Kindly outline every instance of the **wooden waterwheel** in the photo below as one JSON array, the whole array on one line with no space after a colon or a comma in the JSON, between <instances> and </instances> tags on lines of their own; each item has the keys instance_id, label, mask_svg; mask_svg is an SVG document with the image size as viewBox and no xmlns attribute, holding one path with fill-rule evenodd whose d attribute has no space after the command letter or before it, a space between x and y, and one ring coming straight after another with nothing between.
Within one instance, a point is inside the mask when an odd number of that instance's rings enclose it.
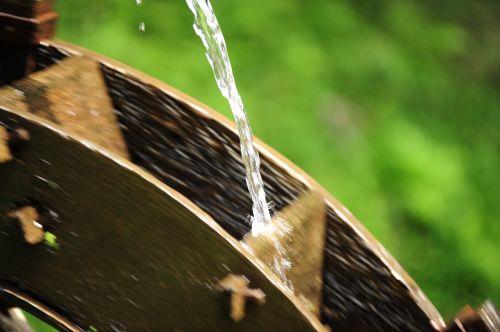
<instances>
[{"instance_id":1,"label":"wooden waterwheel","mask_svg":"<svg viewBox=\"0 0 500 332\"><path fill-rule=\"evenodd\" d=\"M0 0L0 306L0 331L16 325L9 308L18 307L35 314L63 331L323 331L452 331L494 331L498 326L496 311L490 304L477 311L464 311L448 328L420 289L391 256L345 208L306 174L261 141L257 141L266 193L290 228L279 240L294 253L287 277L293 284L293 291L283 285L268 267L273 247L266 238L250 236L247 216L251 210L251 201L244 185L244 168L240 160L239 142L234 124L216 112L163 83L117 62L67 43L45 40L52 36L57 16L50 0Z\"/></svg>"}]
</instances>

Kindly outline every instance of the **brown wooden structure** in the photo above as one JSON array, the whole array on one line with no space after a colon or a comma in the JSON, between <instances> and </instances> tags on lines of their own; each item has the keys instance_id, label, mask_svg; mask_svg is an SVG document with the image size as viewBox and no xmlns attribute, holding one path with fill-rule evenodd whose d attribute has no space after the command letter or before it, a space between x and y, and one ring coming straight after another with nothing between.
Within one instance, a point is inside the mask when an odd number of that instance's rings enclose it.
<instances>
[{"instance_id":1,"label":"brown wooden structure","mask_svg":"<svg viewBox=\"0 0 500 332\"><path fill-rule=\"evenodd\" d=\"M286 276L296 285L294 294L282 285L265 263L273 260L269 239L250 237L247 217L251 212L251 200L244 184L244 167L240 160L239 140L233 123L212 110L169 86L112 60L64 42L40 41L41 37L51 36L56 16L51 9L52 1L0 0L0 23L8 22L15 27L0 35L2 51L9 55L0 61L0 130L0 233L0 298L5 304L24 307L65 330L132 331L198 330L285 331L440 331L446 328L442 318L415 283L391 256L343 206L306 174L263 143L256 140L262 161L261 170L269 200L289 223L291 231L281 236L280 242L294 253L292 267ZM27 220L53 238L44 244L29 245L23 226L27 223L14 212L27 207L37 209L36 219ZM466 322L495 316L491 315L469 315ZM222 296L220 280L225 280L222 288L233 293L228 297ZM17 59L16 51L26 55Z\"/></svg>"}]
</instances>

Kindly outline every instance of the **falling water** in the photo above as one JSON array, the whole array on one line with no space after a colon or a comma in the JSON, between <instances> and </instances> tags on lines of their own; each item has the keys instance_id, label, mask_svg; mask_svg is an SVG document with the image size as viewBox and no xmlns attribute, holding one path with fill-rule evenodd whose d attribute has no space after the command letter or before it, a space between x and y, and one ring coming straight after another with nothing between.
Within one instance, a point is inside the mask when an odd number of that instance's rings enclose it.
<instances>
[{"instance_id":1,"label":"falling water","mask_svg":"<svg viewBox=\"0 0 500 332\"><path fill-rule=\"evenodd\" d=\"M263 183L259 169L260 163L259 155L254 145L252 131L246 114L244 108L242 100L237 89L230 62L225 41L216 17L210 4L209 0L186 0L189 7L193 13L195 18L195 22L193 26L196 33L201 39L206 49L206 55L214 73L219 89L223 95L228 101L232 110L239 134L241 147L241 154L246 170L246 181L253 202L252 235L256 235L268 232L271 227L271 218L265 195Z\"/></svg>"},{"instance_id":2,"label":"falling water","mask_svg":"<svg viewBox=\"0 0 500 332\"><path fill-rule=\"evenodd\" d=\"M138 27L140 32L145 32L145 23L142 21L140 22ZM134 0L136 1L136 5L138 6L142 6L142 0Z\"/></svg>"}]
</instances>

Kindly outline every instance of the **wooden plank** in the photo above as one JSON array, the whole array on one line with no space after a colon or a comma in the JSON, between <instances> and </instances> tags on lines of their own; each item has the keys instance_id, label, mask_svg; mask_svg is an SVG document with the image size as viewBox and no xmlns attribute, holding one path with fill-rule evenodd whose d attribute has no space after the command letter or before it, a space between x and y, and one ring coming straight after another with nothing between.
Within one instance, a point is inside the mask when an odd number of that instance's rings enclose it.
<instances>
[{"instance_id":1,"label":"wooden plank","mask_svg":"<svg viewBox=\"0 0 500 332\"><path fill-rule=\"evenodd\" d=\"M0 125L0 164L2 164L10 161L14 158L13 157L10 151L9 142L9 135L6 128Z\"/></svg>"},{"instance_id":2,"label":"wooden plank","mask_svg":"<svg viewBox=\"0 0 500 332\"><path fill-rule=\"evenodd\" d=\"M114 152L123 157L128 158L127 148L121 134L110 98L107 93L107 89L98 63L88 58L80 56L76 56L67 58L56 64L44 70L34 73L23 79L0 89L0 107L5 107L15 111L25 111L34 113L63 127L70 132L85 138L99 146Z\"/></svg>"},{"instance_id":3,"label":"wooden plank","mask_svg":"<svg viewBox=\"0 0 500 332\"><path fill-rule=\"evenodd\" d=\"M0 86L23 77L35 69L35 61L34 52L38 43L44 39L51 38L55 33L56 23L58 18L58 14L52 10L53 4L53 0L0 0L0 48L2 58L0 62Z\"/></svg>"},{"instance_id":4,"label":"wooden plank","mask_svg":"<svg viewBox=\"0 0 500 332\"><path fill-rule=\"evenodd\" d=\"M45 39L53 37L55 35L56 23L58 19L58 14L52 11L48 11L41 13L35 17L27 17L14 15L7 12L0 11L0 25L3 29L0 33L0 45L2 48L7 47L10 43L16 45L31 45L33 46Z\"/></svg>"},{"instance_id":5,"label":"wooden plank","mask_svg":"<svg viewBox=\"0 0 500 332\"><path fill-rule=\"evenodd\" d=\"M8 14L31 18L47 12L52 10L54 4L54 0L2 0L0 3L0 12L10 13Z\"/></svg>"},{"instance_id":6,"label":"wooden plank","mask_svg":"<svg viewBox=\"0 0 500 332\"><path fill-rule=\"evenodd\" d=\"M294 294L302 300L310 311L318 315L320 314L322 291L323 257L326 222L326 207L321 195L312 190L304 192L293 202L273 217L272 226L275 231L270 234L266 234L254 236L250 233L245 236L244 241L260 259L271 267L277 257L286 260L289 267L284 271L287 280L293 288Z\"/></svg>"}]
</instances>

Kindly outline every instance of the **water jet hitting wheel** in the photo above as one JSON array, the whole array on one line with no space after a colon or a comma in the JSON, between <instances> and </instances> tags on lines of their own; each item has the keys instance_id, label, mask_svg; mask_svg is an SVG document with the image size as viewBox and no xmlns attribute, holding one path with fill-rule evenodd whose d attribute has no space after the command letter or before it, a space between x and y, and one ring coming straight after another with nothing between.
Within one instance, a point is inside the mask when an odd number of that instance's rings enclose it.
<instances>
[{"instance_id":1,"label":"water jet hitting wheel","mask_svg":"<svg viewBox=\"0 0 500 332\"><path fill-rule=\"evenodd\" d=\"M165 84L116 62L69 44L43 40L52 34L56 16L51 1L0 0L0 22L4 28L0 35L3 58L0 63L0 271L0 315L9 319L12 307L20 307L37 315L62 330L192 331L221 330L256 331L397 331L437 331L447 329L439 314L411 279L382 247L347 210L304 173L267 146L258 141L262 162L261 169L267 195L292 227L279 241L301 255L300 262L293 262L288 277L294 285L294 293L287 290L267 267L269 244L266 238L252 237L245 217L251 212L251 200L244 186L245 173L240 160L239 141L233 124L218 114ZM477 311L467 309L456 318L463 328L481 327L481 331L495 331L486 322L495 322L496 309L489 304ZM35 232L37 241L27 242L28 229ZM455 323L447 327L453 332L457 327Z\"/></svg>"}]
</instances>

